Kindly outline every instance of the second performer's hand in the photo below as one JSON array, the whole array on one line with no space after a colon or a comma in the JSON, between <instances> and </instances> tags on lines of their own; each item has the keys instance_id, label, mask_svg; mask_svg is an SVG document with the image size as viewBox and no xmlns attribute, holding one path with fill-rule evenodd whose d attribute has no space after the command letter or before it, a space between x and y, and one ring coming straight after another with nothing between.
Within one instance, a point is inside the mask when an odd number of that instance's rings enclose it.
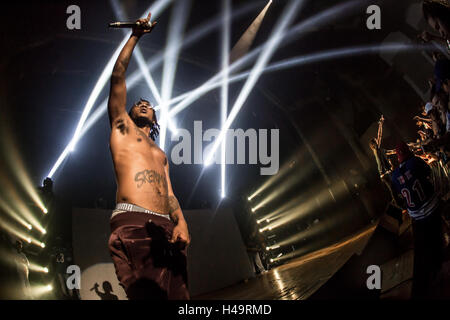
<instances>
[{"instance_id":1,"label":"second performer's hand","mask_svg":"<svg viewBox=\"0 0 450 320\"><path fill-rule=\"evenodd\" d=\"M151 12L150 11L146 19L139 19L135 22L139 22L140 25L133 28L132 35L138 36L139 37L143 35L144 34L150 33L153 29L154 27L157 23L156 21L152 22L150 20L151 16Z\"/></svg>"},{"instance_id":2,"label":"second performer's hand","mask_svg":"<svg viewBox=\"0 0 450 320\"><path fill-rule=\"evenodd\" d=\"M190 238L187 226L185 222L181 223L179 223L175 226L173 230L171 239L168 241L171 243L178 243L178 246L179 244L181 250L182 250L187 247L190 243Z\"/></svg>"}]
</instances>

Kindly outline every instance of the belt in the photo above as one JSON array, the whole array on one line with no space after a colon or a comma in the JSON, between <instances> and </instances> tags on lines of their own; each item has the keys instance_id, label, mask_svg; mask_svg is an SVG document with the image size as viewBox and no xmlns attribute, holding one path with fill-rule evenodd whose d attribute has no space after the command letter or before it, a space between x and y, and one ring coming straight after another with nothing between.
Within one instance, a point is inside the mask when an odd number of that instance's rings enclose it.
<instances>
[{"instance_id":1,"label":"belt","mask_svg":"<svg viewBox=\"0 0 450 320\"><path fill-rule=\"evenodd\" d=\"M111 219L115 216L121 213L128 212L141 212L150 214L155 215L166 218L166 219L171 220L170 216L167 214L162 214L154 212L133 204L125 203L120 203L116 204L116 207L112 214Z\"/></svg>"}]
</instances>

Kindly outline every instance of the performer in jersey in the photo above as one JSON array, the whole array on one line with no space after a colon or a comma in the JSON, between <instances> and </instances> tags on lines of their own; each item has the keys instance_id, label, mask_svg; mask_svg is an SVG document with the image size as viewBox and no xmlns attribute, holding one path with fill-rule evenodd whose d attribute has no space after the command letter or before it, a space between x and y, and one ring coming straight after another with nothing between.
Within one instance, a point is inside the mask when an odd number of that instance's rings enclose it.
<instances>
[{"instance_id":1,"label":"performer in jersey","mask_svg":"<svg viewBox=\"0 0 450 320\"><path fill-rule=\"evenodd\" d=\"M133 105L128 114L126 110L126 91L125 74L134 48L141 37L151 32L156 22L150 23L151 14L145 19L139 19L140 24L133 28L133 32L121 52L113 69L108 107L109 117L111 126L110 147L115 170L117 185L117 204L111 218L111 235L109 241L109 248L115 267L117 276L129 299L189 299L187 280L186 248L190 241L187 224L173 191L169 175L169 168L167 156L154 142L159 132L155 111L147 100L141 99Z\"/></svg>"},{"instance_id":2,"label":"performer in jersey","mask_svg":"<svg viewBox=\"0 0 450 320\"><path fill-rule=\"evenodd\" d=\"M378 124L378 129L377 138L370 139L369 145L374 155L376 161L379 174L381 180L385 185L391 197L391 202L395 207L399 207L396 197L392 189L391 182L391 178L392 168L391 164L388 159L386 150L381 147L381 145L383 134L383 125L385 120L382 114ZM402 219L401 215L398 217L400 225L402 223Z\"/></svg>"},{"instance_id":3,"label":"performer in jersey","mask_svg":"<svg viewBox=\"0 0 450 320\"><path fill-rule=\"evenodd\" d=\"M412 220L414 239L414 268L413 297L418 298L429 297L430 291L430 286L440 268L442 260L443 241L441 211L442 204L432 183L432 175L430 167L424 161L413 154L405 142L401 142L396 148L399 166L392 174L392 183L395 189L405 200L408 212Z\"/></svg>"}]
</instances>

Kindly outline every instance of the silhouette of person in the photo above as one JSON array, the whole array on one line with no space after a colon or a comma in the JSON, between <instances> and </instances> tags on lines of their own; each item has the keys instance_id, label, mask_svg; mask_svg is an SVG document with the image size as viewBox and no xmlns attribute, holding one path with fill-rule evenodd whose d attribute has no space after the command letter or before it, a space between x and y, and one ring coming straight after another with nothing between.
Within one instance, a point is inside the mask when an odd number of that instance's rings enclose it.
<instances>
[{"instance_id":1,"label":"silhouette of person","mask_svg":"<svg viewBox=\"0 0 450 320\"><path fill-rule=\"evenodd\" d=\"M56 272L56 276L59 286L58 288L61 295L61 297L67 298L70 297L70 293L68 291L66 283L68 276L66 270L67 266L66 265L64 253L60 252L56 254L55 259L53 265Z\"/></svg>"},{"instance_id":2,"label":"silhouette of person","mask_svg":"<svg viewBox=\"0 0 450 320\"><path fill-rule=\"evenodd\" d=\"M246 244L248 254L252 263L253 272L256 274L263 274L267 272L267 271L262 262L260 254L264 250L265 244L264 236L263 238L258 232L255 226Z\"/></svg>"},{"instance_id":3,"label":"silhouette of person","mask_svg":"<svg viewBox=\"0 0 450 320\"><path fill-rule=\"evenodd\" d=\"M100 292L98 289L99 285L97 282L94 284L93 288L89 289L92 291L94 290L96 294L100 297L101 300L118 300L118 297L115 295L111 293L113 291L111 283L107 281L104 281L102 285L103 289L104 292Z\"/></svg>"},{"instance_id":4,"label":"silhouette of person","mask_svg":"<svg viewBox=\"0 0 450 320\"><path fill-rule=\"evenodd\" d=\"M31 289L28 277L29 275L29 268L30 264L27 257L23 251L23 245L22 241L18 240L15 243L17 254L15 258L16 267L18 275L19 275L21 291L24 299L33 299L31 292Z\"/></svg>"}]
</instances>

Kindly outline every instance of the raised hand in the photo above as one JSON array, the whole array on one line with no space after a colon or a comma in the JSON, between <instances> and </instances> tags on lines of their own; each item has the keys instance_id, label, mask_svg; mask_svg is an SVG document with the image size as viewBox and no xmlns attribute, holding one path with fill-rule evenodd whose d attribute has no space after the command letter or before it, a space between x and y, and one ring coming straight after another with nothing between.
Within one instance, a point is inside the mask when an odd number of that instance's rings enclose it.
<instances>
[{"instance_id":1,"label":"raised hand","mask_svg":"<svg viewBox=\"0 0 450 320\"><path fill-rule=\"evenodd\" d=\"M157 23L155 20L153 23L150 21L151 17L151 13L150 11L146 19L139 19L135 22L139 25L133 28L133 32L132 34L139 37L143 35L144 34L150 33L153 29Z\"/></svg>"}]
</instances>

